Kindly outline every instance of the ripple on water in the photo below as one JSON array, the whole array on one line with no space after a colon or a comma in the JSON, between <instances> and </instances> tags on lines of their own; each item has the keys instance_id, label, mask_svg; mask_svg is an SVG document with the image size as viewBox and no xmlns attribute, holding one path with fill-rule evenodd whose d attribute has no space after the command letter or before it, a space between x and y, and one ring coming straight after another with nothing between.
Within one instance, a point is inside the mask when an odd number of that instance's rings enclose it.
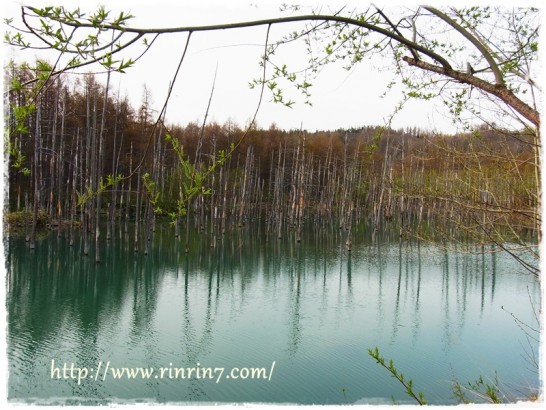
<instances>
[{"instance_id":1,"label":"ripple on water","mask_svg":"<svg viewBox=\"0 0 546 410\"><path fill-rule=\"evenodd\" d=\"M391 360L431 403L450 403L450 365L458 366L460 382L475 380L481 370L502 366L501 373L514 369L513 374L523 371L518 363L495 360L500 355L519 351L518 339L506 326L510 315L494 313L506 299L518 304L517 316L524 320L532 317L525 286L538 295L539 284L530 285L527 277L521 282L516 274L497 275L493 283L490 273L462 272L464 266L476 266L451 256L445 259L442 252L428 252L422 247L422 263L415 260L417 253L403 248L404 263L399 263L400 248L386 243L379 253L375 247L359 252L355 241L350 278L346 262L327 249L320 253L318 264L304 255L294 263L283 257L264 259L250 253L209 269L210 250L192 258L187 274L176 271L179 258L133 259L133 253L116 261L116 270L100 270L109 263L106 255L100 267L82 264L63 277L63 272L43 272L37 281L28 271L23 251L18 257L21 263L13 274L13 293L8 301L8 360L10 368L9 399L66 397L67 403L77 403L79 397L103 403L113 397L124 403L134 400L157 402L283 402L317 404L389 401L392 394L402 403L406 394L396 381L367 354L367 349L378 346L382 355ZM254 367L268 367L276 360L276 372L269 383L225 381L217 383L201 380L128 380L81 384L47 380L51 358L96 367L99 361L127 367L192 366ZM59 250L49 253L60 260L72 260ZM448 277L443 267L447 263L457 263L461 271L450 268ZM496 266L508 270L511 264L498 258ZM296 252L306 253L305 242Z\"/></svg>"}]
</instances>

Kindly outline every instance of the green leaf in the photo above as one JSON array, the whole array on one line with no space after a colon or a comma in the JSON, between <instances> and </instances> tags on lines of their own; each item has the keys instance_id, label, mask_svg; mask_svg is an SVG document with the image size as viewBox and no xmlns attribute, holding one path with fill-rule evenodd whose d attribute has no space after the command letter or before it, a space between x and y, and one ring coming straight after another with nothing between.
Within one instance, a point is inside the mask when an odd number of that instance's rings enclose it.
<instances>
[{"instance_id":1,"label":"green leaf","mask_svg":"<svg viewBox=\"0 0 546 410\"><path fill-rule=\"evenodd\" d=\"M118 71L122 73L125 73L125 69L131 67L134 63L134 62L131 58L125 62L126 61L122 60L120 65L117 70Z\"/></svg>"}]
</instances>

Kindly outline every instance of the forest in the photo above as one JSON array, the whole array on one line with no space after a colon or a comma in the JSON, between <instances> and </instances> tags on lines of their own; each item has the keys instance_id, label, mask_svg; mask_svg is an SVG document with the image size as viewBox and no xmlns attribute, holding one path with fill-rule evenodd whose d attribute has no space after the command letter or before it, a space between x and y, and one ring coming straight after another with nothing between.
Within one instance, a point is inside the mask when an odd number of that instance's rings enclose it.
<instances>
[{"instance_id":1,"label":"forest","mask_svg":"<svg viewBox=\"0 0 546 410\"><path fill-rule=\"evenodd\" d=\"M5 71L11 87L6 117L9 130L9 208L6 214L10 233L23 232L33 248L37 230L44 228L73 232L81 229L87 254L93 241L109 240L116 223L133 220L135 251L143 248L153 233L156 222L163 220L173 223L176 236L182 235L182 226L194 225L211 235L212 243L229 229L260 221L269 235L280 238L290 232L300 241L303 225L335 224L347 234L346 246L350 251L352 226L364 221L375 231L387 223L400 230L400 235L449 240L479 240L489 243L512 241L518 244L536 240L539 226L537 193L539 165L534 135L504 130L490 123L454 136L414 128L400 129L370 125L359 128L309 132L305 130L281 130L273 124L268 128L246 127L232 123L206 123L166 124L152 113L150 92L144 85L142 103L136 108L124 97L99 82L92 73L73 79L67 73L56 77L35 101L18 85L40 75L27 66L11 66Z\"/></svg>"}]
</instances>

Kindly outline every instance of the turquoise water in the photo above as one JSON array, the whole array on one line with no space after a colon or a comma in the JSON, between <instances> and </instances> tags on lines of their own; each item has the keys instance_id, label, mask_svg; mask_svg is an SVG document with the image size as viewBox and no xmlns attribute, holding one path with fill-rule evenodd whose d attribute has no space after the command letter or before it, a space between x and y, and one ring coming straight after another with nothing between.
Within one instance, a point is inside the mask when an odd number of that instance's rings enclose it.
<instances>
[{"instance_id":1,"label":"turquoise water","mask_svg":"<svg viewBox=\"0 0 546 410\"><path fill-rule=\"evenodd\" d=\"M537 329L533 308L539 311L540 283L507 255L499 253L479 255L449 251L433 245L391 237L372 238L363 227L354 234L352 253L344 250L344 236L337 230L307 231L300 244L290 238L267 240L258 229L244 228L217 241L214 247L205 233L192 233L189 254L184 253L184 240L175 239L169 226L158 228L148 254L134 253L132 240L119 229L111 242L104 241L99 264L82 255L80 242L68 247L68 239L52 234L40 240L32 252L21 238L6 239L8 336L9 401L51 404L130 402L246 402L326 404L411 402L400 385L368 355L368 349L376 347L422 392L430 404L453 404L452 379L465 383L481 376L486 380L498 379L508 399L526 397L540 385L536 369L526 361L532 348L538 356L538 341L528 340L511 315ZM154 369L149 377L115 378L113 372L125 368ZM175 368L185 368L185 376L169 377ZM262 369L256 378L251 377L252 369ZM208 367L215 377L204 377ZM188 376L188 368L197 369Z\"/></svg>"}]
</instances>

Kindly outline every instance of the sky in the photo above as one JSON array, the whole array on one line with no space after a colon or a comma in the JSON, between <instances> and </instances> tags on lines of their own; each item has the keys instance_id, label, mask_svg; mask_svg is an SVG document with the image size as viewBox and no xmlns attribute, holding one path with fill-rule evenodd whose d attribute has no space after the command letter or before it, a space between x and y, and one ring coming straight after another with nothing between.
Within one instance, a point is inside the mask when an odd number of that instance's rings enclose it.
<instances>
[{"instance_id":1,"label":"sky","mask_svg":"<svg viewBox=\"0 0 546 410\"><path fill-rule=\"evenodd\" d=\"M266 34L266 26L260 27L193 34L167 109L167 121L172 124L184 124L194 121L201 123L204 117L215 75L216 79L208 120L222 123L229 120L244 126L254 114L259 100L259 88L249 88L249 82L261 77L262 69L259 65ZM326 130L384 124L391 115L401 98L400 90L394 89L384 97L388 83L394 78L385 61L370 58L347 72L338 63L327 66L316 79L311 79L311 106L304 104L304 99L292 88L282 88L286 98L296 102L292 108L273 103L271 94L266 91L257 118L258 126L267 128L272 124L284 129ZM130 24L141 27L159 27L206 24L252 20L280 15L278 1L235 0L224 2L207 0L178 2L162 0L107 3L107 8L117 11L129 11L135 17ZM161 36L148 53L123 75L114 75L111 79L111 92L127 96L135 109L142 103L144 84L150 90L154 109L159 112L164 102L186 40L186 34ZM393 118L393 128L416 127L434 131L452 132L456 129L438 101L425 103L414 100ZM301 43L278 52L277 61L285 62L292 68L304 67L306 54ZM3 57L31 61L38 55L54 62L54 55L46 52L41 54L28 50L22 52L12 47L3 46ZM18 17L20 1L4 0L3 17ZM302 26L285 24L271 27L270 39L274 39ZM100 2L90 1L55 2L72 8L79 6L84 10L93 11ZM336 0L326 2L325 9L338 7L342 4ZM30 5L46 5L50 2L30 1Z\"/></svg>"}]
</instances>

